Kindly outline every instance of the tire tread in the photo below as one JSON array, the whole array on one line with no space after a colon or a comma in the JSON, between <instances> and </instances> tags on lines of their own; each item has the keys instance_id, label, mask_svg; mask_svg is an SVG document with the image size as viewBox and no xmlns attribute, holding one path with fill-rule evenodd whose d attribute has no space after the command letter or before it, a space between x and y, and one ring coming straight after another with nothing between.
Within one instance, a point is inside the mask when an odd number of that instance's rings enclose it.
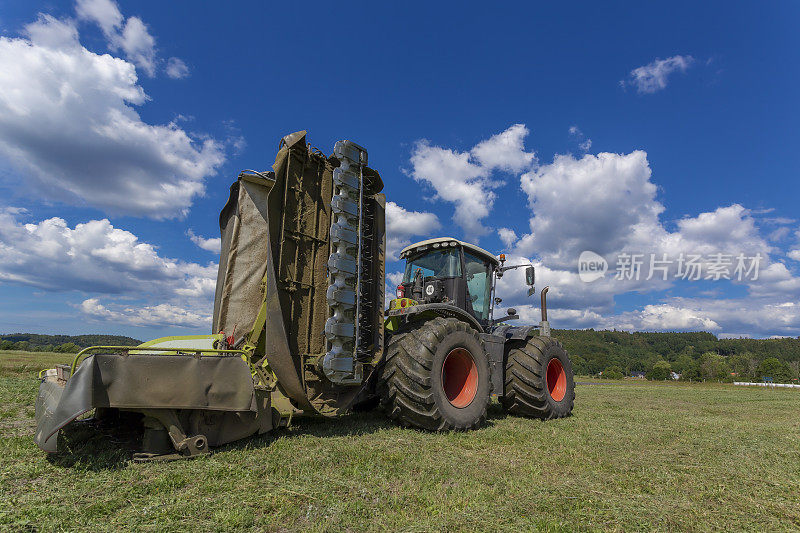
<instances>
[{"instance_id":1,"label":"tire tread","mask_svg":"<svg viewBox=\"0 0 800 533\"><path fill-rule=\"evenodd\" d=\"M568 389L565 400L568 402L567 409L560 412L556 411L548 400L544 363L546 350L549 344L556 346L563 351L563 347L557 340L547 337L532 337L523 344L519 344L511 348L508 353L506 363L506 377L504 385L504 395L500 398L501 404L506 412L512 415L537 418L546 420L568 416L572 410L574 402L574 385Z\"/></svg>"},{"instance_id":2,"label":"tire tread","mask_svg":"<svg viewBox=\"0 0 800 533\"><path fill-rule=\"evenodd\" d=\"M381 403L390 419L404 426L411 426L432 431L461 430L471 429L482 425L486 419L486 404L477 420L471 424L463 424L453 423L444 418L436 404L431 377L434 356L439 343L448 335L456 331L471 332L483 348L484 344L478 333L463 322L454 318L436 317L414 328L399 332L393 335L386 349L386 354L377 389Z\"/></svg>"}]
</instances>

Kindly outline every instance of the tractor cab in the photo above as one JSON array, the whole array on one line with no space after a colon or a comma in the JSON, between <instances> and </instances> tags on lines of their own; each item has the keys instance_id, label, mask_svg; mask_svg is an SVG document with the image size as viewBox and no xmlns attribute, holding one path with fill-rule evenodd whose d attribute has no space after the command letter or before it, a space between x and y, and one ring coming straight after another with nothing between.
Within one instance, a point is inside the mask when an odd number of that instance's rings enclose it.
<instances>
[{"instance_id":1,"label":"tractor cab","mask_svg":"<svg viewBox=\"0 0 800 533\"><path fill-rule=\"evenodd\" d=\"M446 303L464 310L482 324L487 325L491 319L495 273L501 263L491 253L477 246L451 238L445 237L423 241L404 248L400 254L401 259L406 259L406 266L402 282L397 288L397 298L409 298L421 304Z\"/></svg>"}]
</instances>

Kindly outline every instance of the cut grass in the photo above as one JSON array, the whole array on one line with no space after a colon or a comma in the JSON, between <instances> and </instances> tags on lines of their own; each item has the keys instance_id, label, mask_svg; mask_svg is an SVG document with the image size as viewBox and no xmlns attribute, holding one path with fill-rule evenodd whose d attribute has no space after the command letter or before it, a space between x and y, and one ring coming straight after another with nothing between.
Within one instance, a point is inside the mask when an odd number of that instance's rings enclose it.
<instances>
[{"instance_id":1,"label":"cut grass","mask_svg":"<svg viewBox=\"0 0 800 533\"><path fill-rule=\"evenodd\" d=\"M800 528L800 418L800 391L714 385L631 382L578 386L574 417L548 422L508 417L494 404L486 428L466 433L435 434L397 428L389 424L378 412L352 415L333 421L298 419L291 428L222 447L209 457L169 463L133 464L129 452L87 428L73 428L65 441L72 451L49 457L32 443L32 409L38 384L34 377L39 369L70 360L69 354L28 354L0 351L0 528L180 531L188 528L204 530L431 531L487 530L705 530L716 529L779 530ZM78 432L90 438L81 443Z\"/></svg>"}]
</instances>

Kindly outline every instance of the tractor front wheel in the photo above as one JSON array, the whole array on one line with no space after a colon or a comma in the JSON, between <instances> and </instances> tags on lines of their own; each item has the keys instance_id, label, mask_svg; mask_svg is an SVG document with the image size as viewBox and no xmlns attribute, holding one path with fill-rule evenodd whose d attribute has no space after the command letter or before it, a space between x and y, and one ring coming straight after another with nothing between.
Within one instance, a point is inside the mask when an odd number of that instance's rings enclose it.
<instances>
[{"instance_id":1,"label":"tractor front wheel","mask_svg":"<svg viewBox=\"0 0 800 533\"><path fill-rule=\"evenodd\" d=\"M484 422L491 391L491 384L488 361L483 344L477 332L465 323L454 318L437 317L426 322L410 325L406 330L393 335L388 345L378 388L382 404L390 418L404 425L435 431L475 428Z\"/></svg>"},{"instance_id":2,"label":"tractor front wheel","mask_svg":"<svg viewBox=\"0 0 800 533\"><path fill-rule=\"evenodd\" d=\"M507 354L505 372L504 394L501 400L502 407L510 414L543 419L563 418L571 414L574 402L574 380L572 366L567 353L558 341L550 337L538 336L530 339L524 344L512 347Z\"/></svg>"}]
</instances>

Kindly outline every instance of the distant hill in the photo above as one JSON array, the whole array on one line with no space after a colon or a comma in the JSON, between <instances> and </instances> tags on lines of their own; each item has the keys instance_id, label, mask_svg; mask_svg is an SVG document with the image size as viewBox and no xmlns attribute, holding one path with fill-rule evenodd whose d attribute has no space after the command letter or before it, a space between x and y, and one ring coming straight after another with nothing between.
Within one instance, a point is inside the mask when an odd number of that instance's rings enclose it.
<instances>
[{"instance_id":1,"label":"distant hill","mask_svg":"<svg viewBox=\"0 0 800 533\"><path fill-rule=\"evenodd\" d=\"M104 345L135 346L143 342L127 336L95 334L79 335L49 335L26 333L14 333L10 334L0 335L0 350L19 350L42 351L75 352L89 346Z\"/></svg>"},{"instance_id":2,"label":"distant hill","mask_svg":"<svg viewBox=\"0 0 800 533\"><path fill-rule=\"evenodd\" d=\"M569 353L576 374L597 374L602 371L613 370L629 376L632 372L651 372L659 361L667 362L670 370L682 375L684 379L730 380L734 378L760 381L763 376L770 376L777 382L797 379L800 374L800 338L750 339L745 338L719 339L714 334L705 332L633 332L598 330L554 330L553 335L560 340Z\"/></svg>"}]
</instances>

